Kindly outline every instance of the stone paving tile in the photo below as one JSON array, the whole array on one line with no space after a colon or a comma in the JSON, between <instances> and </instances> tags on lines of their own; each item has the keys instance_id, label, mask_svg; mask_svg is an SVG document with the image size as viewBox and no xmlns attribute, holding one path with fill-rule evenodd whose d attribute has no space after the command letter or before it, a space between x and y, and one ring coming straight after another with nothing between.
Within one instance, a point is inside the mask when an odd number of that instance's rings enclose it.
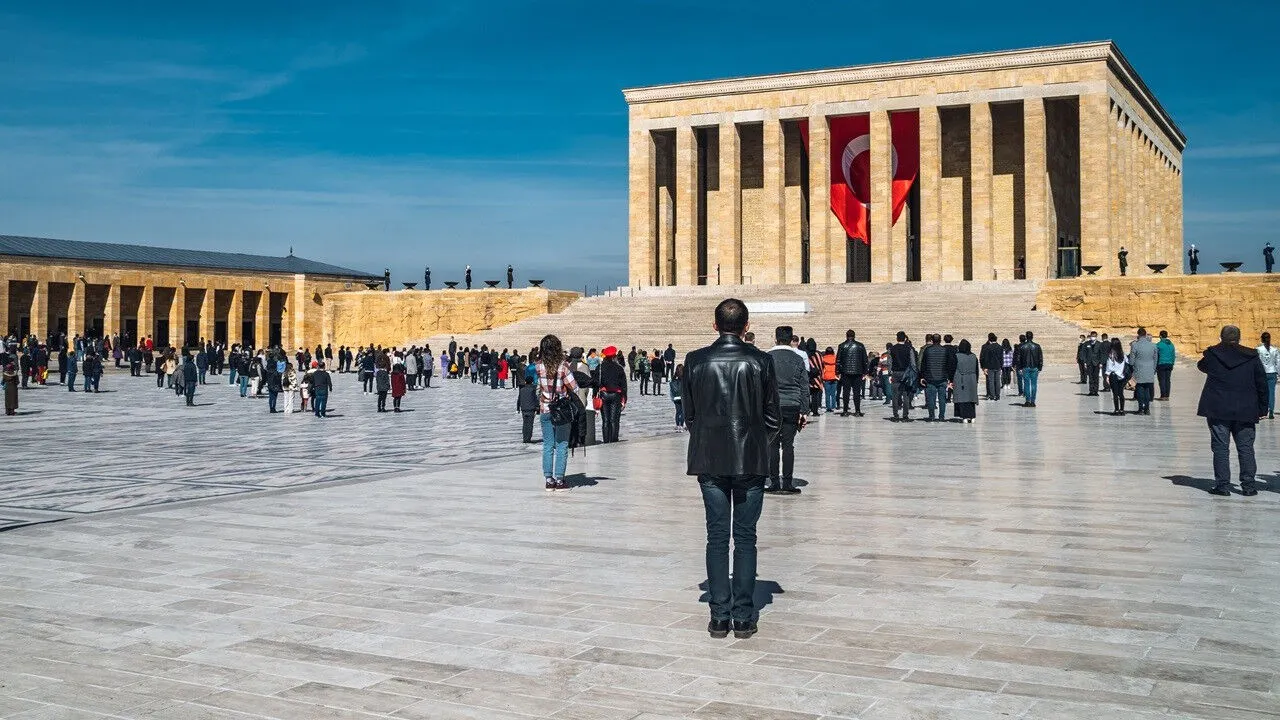
<instances>
[{"instance_id":1,"label":"stone paving tile","mask_svg":"<svg viewBox=\"0 0 1280 720\"><path fill-rule=\"evenodd\" d=\"M1276 718L1280 631L1273 619L1280 510L1275 493L1217 499L1192 486L1210 473L1203 424L1194 415L1195 377L1176 373L1174 402L1157 404L1152 418L1095 416L1103 402L1076 396L1076 386L1046 379L1037 411L985 402L974 426L886 423L878 406L861 422L825 416L800 437L798 474L809 482L799 497L767 499L760 523L760 578L772 584L755 639L712 641L705 632L702 511L694 482L682 474L683 436L667 434L669 401L634 403L628 415L642 439L576 455L569 470L597 483L554 495L540 489L536 449L520 446L513 394L460 384L412 396L415 413L377 417L370 400L345 387L350 403L327 425L307 416L274 419L224 386L205 388L207 406L188 411L174 396L112 375L113 394L85 397L45 389L23 397L43 411L0 426L23 471L0 476L0 518L68 517L67 507L90 510L67 522L16 528L0 535L0 716L35 718L372 718L826 718L986 720L990 718ZM163 438L143 472L123 437L141 417L181 430ZM1276 426L1262 424L1258 441L1260 468L1268 481L1280 470ZM255 422L274 444L218 433L231 420ZM90 439L51 459L46 444L74 434ZM463 422L451 411L464 401L478 409Z\"/></svg>"}]
</instances>

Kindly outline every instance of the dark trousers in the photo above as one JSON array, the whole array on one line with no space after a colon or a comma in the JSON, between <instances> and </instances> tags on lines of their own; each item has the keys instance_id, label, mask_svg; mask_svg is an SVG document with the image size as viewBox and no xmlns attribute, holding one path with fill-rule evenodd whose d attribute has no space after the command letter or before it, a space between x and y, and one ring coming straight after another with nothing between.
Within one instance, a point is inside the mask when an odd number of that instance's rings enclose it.
<instances>
[{"instance_id":1,"label":"dark trousers","mask_svg":"<svg viewBox=\"0 0 1280 720\"><path fill-rule=\"evenodd\" d=\"M799 428L798 422L802 409L797 407L785 407L780 409L782 423L777 437L771 442L769 460L769 478L774 479L782 478L789 480L793 479L794 459L794 440ZM781 465L781 475L778 473Z\"/></svg>"},{"instance_id":2,"label":"dark trousers","mask_svg":"<svg viewBox=\"0 0 1280 720\"><path fill-rule=\"evenodd\" d=\"M1099 366L1095 364L1089 364L1086 368L1086 372L1088 377L1089 395L1097 395L1099 390Z\"/></svg>"},{"instance_id":3,"label":"dark trousers","mask_svg":"<svg viewBox=\"0 0 1280 720\"><path fill-rule=\"evenodd\" d=\"M401 401L402 398L399 396L395 396L397 397L393 397L393 409L396 411L400 411Z\"/></svg>"},{"instance_id":4,"label":"dark trousers","mask_svg":"<svg viewBox=\"0 0 1280 720\"><path fill-rule=\"evenodd\" d=\"M196 392L196 385L189 385L184 387L186 400L186 405L190 406L194 406L194 396Z\"/></svg>"},{"instance_id":5,"label":"dark trousers","mask_svg":"<svg viewBox=\"0 0 1280 720\"><path fill-rule=\"evenodd\" d=\"M903 377L903 373L896 371L892 373L892 387L893 391L892 406L893 415L896 419L901 412L901 418L908 419L912 404L915 389L902 382Z\"/></svg>"},{"instance_id":6,"label":"dark trousers","mask_svg":"<svg viewBox=\"0 0 1280 720\"><path fill-rule=\"evenodd\" d=\"M522 441L527 444L532 442L532 434L536 413L532 411L522 411L523 426L522 429Z\"/></svg>"},{"instance_id":7,"label":"dark trousers","mask_svg":"<svg viewBox=\"0 0 1280 720\"><path fill-rule=\"evenodd\" d=\"M757 569L756 526L762 509L764 477L757 475L730 476L700 475L699 480L704 503L707 530L706 563L711 618L718 621L729 620L747 622L755 620L754 595ZM734 544L732 559L732 583L730 579L730 536Z\"/></svg>"},{"instance_id":8,"label":"dark trousers","mask_svg":"<svg viewBox=\"0 0 1280 720\"><path fill-rule=\"evenodd\" d=\"M385 412L386 408L386 404L387 392L383 391L379 391L377 394L377 412Z\"/></svg>"},{"instance_id":9,"label":"dark trousers","mask_svg":"<svg viewBox=\"0 0 1280 720\"><path fill-rule=\"evenodd\" d=\"M1226 487L1230 485L1230 440L1235 440L1240 470L1239 480L1242 490L1249 490L1255 487L1256 463L1254 445L1256 422L1251 422L1218 420L1209 418L1207 422L1210 430L1215 482L1217 487Z\"/></svg>"},{"instance_id":10,"label":"dark trousers","mask_svg":"<svg viewBox=\"0 0 1280 720\"><path fill-rule=\"evenodd\" d=\"M1001 372L998 370L987 370L985 379L986 395L988 400L999 400L1001 391Z\"/></svg>"},{"instance_id":11,"label":"dark trousers","mask_svg":"<svg viewBox=\"0 0 1280 720\"><path fill-rule=\"evenodd\" d=\"M1113 406L1114 412L1120 413L1124 413L1125 395L1124 381L1114 374L1109 377L1109 387L1112 393L1113 399Z\"/></svg>"},{"instance_id":12,"label":"dark trousers","mask_svg":"<svg viewBox=\"0 0 1280 720\"><path fill-rule=\"evenodd\" d=\"M850 396L852 392L855 413L861 413L860 405L863 392L863 377L860 375L844 374L841 381L842 389L842 400L843 412L847 413L849 409Z\"/></svg>"},{"instance_id":13,"label":"dark trousers","mask_svg":"<svg viewBox=\"0 0 1280 720\"><path fill-rule=\"evenodd\" d=\"M268 390L268 402L269 412L274 413L277 411L277 407L278 391L274 390Z\"/></svg>"},{"instance_id":14,"label":"dark trousers","mask_svg":"<svg viewBox=\"0 0 1280 720\"><path fill-rule=\"evenodd\" d=\"M1170 390L1171 374L1173 369L1173 365L1157 365L1157 378L1159 386L1159 397L1166 400L1170 395Z\"/></svg>"},{"instance_id":15,"label":"dark trousers","mask_svg":"<svg viewBox=\"0 0 1280 720\"><path fill-rule=\"evenodd\" d=\"M363 392L372 392L373 389L374 379L373 373L364 373L362 380L363 380Z\"/></svg>"},{"instance_id":16,"label":"dark trousers","mask_svg":"<svg viewBox=\"0 0 1280 720\"><path fill-rule=\"evenodd\" d=\"M619 431L622 402L621 392L605 391L600 393L602 405L601 411L603 438L603 443L612 443L619 441Z\"/></svg>"},{"instance_id":17,"label":"dark trousers","mask_svg":"<svg viewBox=\"0 0 1280 720\"><path fill-rule=\"evenodd\" d=\"M649 375L646 373L642 373L640 377L640 391L643 396L648 394L649 379Z\"/></svg>"},{"instance_id":18,"label":"dark trousers","mask_svg":"<svg viewBox=\"0 0 1280 720\"><path fill-rule=\"evenodd\" d=\"M1079 384L1085 384L1087 381L1087 368L1086 364L1082 362L1077 362L1080 377Z\"/></svg>"},{"instance_id":19,"label":"dark trousers","mask_svg":"<svg viewBox=\"0 0 1280 720\"><path fill-rule=\"evenodd\" d=\"M1137 402L1139 412L1149 412L1151 403L1154 396L1154 383L1136 383L1135 398Z\"/></svg>"},{"instance_id":20,"label":"dark trousers","mask_svg":"<svg viewBox=\"0 0 1280 720\"><path fill-rule=\"evenodd\" d=\"M313 404L313 412L316 417L327 417L327 404L328 390L314 392Z\"/></svg>"},{"instance_id":21,"label":"dark trousers","mask_svg":"<svg viewBox=\"0 0 1280 720\"><path fill-rule=\"evenodd\" d=\"M810 412L815 416L819 415L823 397L823 388L814 388L810 387Z\"/></svg>"}]
</instances>

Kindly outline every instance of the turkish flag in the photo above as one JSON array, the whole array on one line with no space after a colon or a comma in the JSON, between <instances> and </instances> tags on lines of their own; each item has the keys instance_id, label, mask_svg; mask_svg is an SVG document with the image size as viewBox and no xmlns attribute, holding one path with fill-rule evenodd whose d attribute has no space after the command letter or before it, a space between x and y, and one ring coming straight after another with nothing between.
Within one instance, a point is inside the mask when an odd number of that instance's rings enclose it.
<instances>
[{"instance_id":1,"label":"turkish flag","mask_svg":"<svg viewBox=\"0 0 1280 720\"><path fill-rule=\"evenodd\" d=\"M831 207L848 236L870 245L869 218L871 199L870 144L870 119L868 115L829 117L830 147L830 193ZM892 194L893 224L897 222L918 172L919 162L919 121L917 111L890 113L892 145ZM809 140L807 122L801 122L801 128L806 148Z\"/></svg>"}]
</instances>

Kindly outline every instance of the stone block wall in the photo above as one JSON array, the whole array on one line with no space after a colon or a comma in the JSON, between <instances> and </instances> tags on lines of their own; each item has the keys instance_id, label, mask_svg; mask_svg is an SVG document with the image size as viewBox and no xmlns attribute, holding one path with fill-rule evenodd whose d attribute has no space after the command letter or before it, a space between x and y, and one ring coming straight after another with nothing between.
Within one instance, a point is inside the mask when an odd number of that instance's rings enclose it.
<instances>
[{"instance_id":1,"label":"stone block wall","mask_svg":"<svg viewBox=\"0 0 1280 720\"><path fill-rule=\"evenodd\" d=\"M1219 274L1210 275L1122 278L1085 278L1045 281L1036 300L1038 308L1085 327L1131 339L1140 325L1153 334L1166 329L1181 353L1195 354L1218 341L1221 326L1233 324L1241 328L1245 345L1257 346L1261 332L1269 331L1280 340L1280 275L1252 274Z\"/></svg>"},{"instance_id":2,"label":"stone block wall","mask_svg":"<svg viewBox=\"0 0 1280 720\"><path fill-rule=\"evenodd\" d=\"M361 291L332 293L324 296L323 342L337 346L380 344L384 346L401 346L436 335L473 333L493 329L517 321L540 315L559 312L579 298L579 293L530 288L519 290L392 291Z\"/></svg>"}]
</instances>

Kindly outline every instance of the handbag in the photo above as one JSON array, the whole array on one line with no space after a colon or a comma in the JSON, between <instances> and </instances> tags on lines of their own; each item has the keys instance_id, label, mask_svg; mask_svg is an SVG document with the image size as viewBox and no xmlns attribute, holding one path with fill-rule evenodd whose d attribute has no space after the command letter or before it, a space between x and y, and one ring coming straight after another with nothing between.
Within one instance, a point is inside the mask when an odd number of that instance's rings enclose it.
<instances>
[{"instance_id":1,"label":"handbag","mask_svg":"<svg viewBox=\"0 0 1280 720\"><path fill-rule=\"evenodd\" d=\"M602 398L597 394L593 399L593 409L597 411L602 410L603 404Z\"/></svg>"}]
</instances>

